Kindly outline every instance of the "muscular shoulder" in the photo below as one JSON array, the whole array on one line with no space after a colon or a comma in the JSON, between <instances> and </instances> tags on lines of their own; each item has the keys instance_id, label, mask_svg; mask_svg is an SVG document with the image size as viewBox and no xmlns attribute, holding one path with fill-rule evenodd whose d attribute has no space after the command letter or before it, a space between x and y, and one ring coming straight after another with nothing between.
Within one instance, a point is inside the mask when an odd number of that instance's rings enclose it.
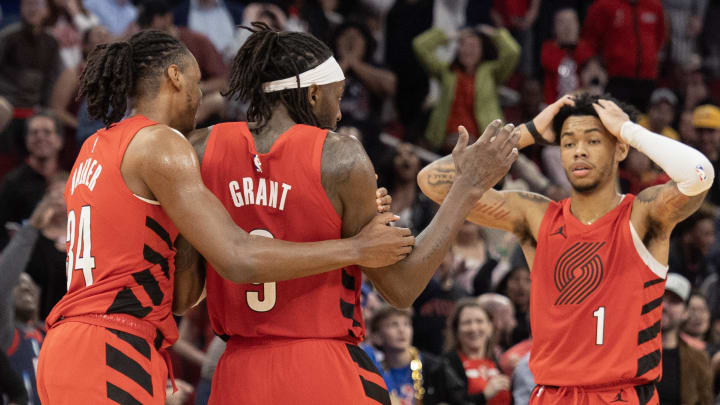
<instances>
[{"instance_id":1,"label":"muscular shoulder","mask_svg":"<svg viewBox=\"0 0 720 405\"><path fill-rule=\"evenodd\" d=\"M347 185L353 176L372 175L374 174L373 166L362 145L358 140L350 136L342 135L333 132L329 132L323 147L322 158L322 183L326 191L330 194L341 186Z\"/></svg>"}]
</instances>

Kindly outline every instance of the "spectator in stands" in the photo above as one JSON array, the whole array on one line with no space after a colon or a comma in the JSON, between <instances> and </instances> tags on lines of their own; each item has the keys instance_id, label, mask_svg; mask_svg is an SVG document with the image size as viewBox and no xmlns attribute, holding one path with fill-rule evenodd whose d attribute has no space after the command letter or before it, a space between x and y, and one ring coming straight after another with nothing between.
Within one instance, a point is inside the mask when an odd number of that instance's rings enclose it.
<instances>
[{"instance_id":1,"label":"spectator in stands","mask_svg":"<svg viewBox=\"0 0 720 405\"><path fill-rule=\"evenodd\" d=\"M692 117L692 123L699 148L700 151L705 154L713 165L715 170L720 170L720 108L713 105L701 105L693 110ZM720 205L720 185L714 185L708 193L707 200L716 205Z\"/></svg>"},{"instance_id":2,"label":"spectator in stands","mask_svg":"<svg viewBox=\"0 0 720 405\"><path fill-rule=\"evenodd\" d=\"M443 331L447 323L447 319L453 311L456 302L460 299L467 296L465 290L456 285L452 271L455 259L453 253L449 252L424 290L413 304L414 314L413 318L414 338L414 345L420 349L438 355L443 353L445 345Z\"/></svg>"},{"instance_id":3,"label":"spectator in stands","mask_svg":"<svg viewBox=\"0 0 720 405\"><path fill-rule=\"evenodd\" d=\"M4 264L13 268L0 268L0 274L5 274L11 271L20 272L26 272L41 288L38 319L44 319L53 307L65 293L67 288L66 279L66 251L65 246L67 217L64 199L64 191L67 180L67 173L62 172L49 182L46 193L38 204L27 224L20 228L2 253L12 260Z\"/></svg>"},{"instance_id":4,"label":"spectator in stands","mask_svg":"<svg viewBox=\"0 0 720 405\"><path fill-rule=\"evenodd\" d=\"M243 7L232 2L221 0L183 0L174 11L174 21L177 25L182 26L203 34L208 37L218 51L228 60L235 56L232 50L233 39L236 34L236 27L242 23Z\"/></svg>"},{"instance_id":5,"label":"spectator in stands","mask_svg":"<svg viewBox=\"0 0 720 405\"><path fill-rule=\"evenodd\" d=\"M494 354L494 343L492 339L494 334L493 321L491 317L476 300L467 298L458 301L454 311L448 319L446 343L448 350L444 356L455 373L461 377L468 402L477 403L489 403L500 405L511 403L510 386L510 381L509 377L501 373Z\"/></svg>"},{"instance_id":6,"label":"spectator in stands","mask_svg":"<svg viewBox=\"0 0 720 405\"><path fill-rule=\"evenodd\" d=\"M503 351L510 347L512 333L518 323L515 318L514 307L511 301L506 296L495 293L486 293L478 296L478 301L490 316L493 320L493 326L495 331L493 340L496 344L496 351L495 355L498 359Z\"/></svg>"},{"instance_id":7,"label":"spectator in stands","mask_svg":"<svg viewBox=\"0 0 720 405\"><path fill-rule=\"evenodd\" d=\"M65 69L78 66L83 61L82 48L82 38L84 33L92 27L99 24L99 19L85 8L80 0L48 0L50 12L48 22L51 33L58 43L60 48L60 55Z\"/></svg>"},{"instance_id":8,"label":"spectator in stands","mask_svg":"<svg viewBox=\"0 0 720 405\"><path fill-rule=\"evenodd\" d=\"M675 118L678 101L674 93L669 88L659 88L654 91L650 97L649 106L647 113L640 116L637 123L654 132L665 136L675 140L680 140L679 134L670 126Z\"/></svg>"},{"instance_id":9,"label":"spectator in stands","mask_svg":"<svg viewBox=\"0 0 720 405\"><path fill-rule=\"evenodd\" d=\"M429 74L441 81L441 95L433 111L425 133L426 139L432 147L446 152L450 150L457 136L458 125L465 125L472 139L476 139L484 128L495 119L503 117L498 98L497 89L513 72L519 56L520 47L505 28L496 29L489 26L482 26L478 29L466 28L449 38L441 29L430 29L413 40L413 46L419 59ZM458 40L457 54L451 63L442 62L435 55L436 49L452 40Z\"/></svg>"},{"instance_id":10,"label":"spectator in stands","mask_svg":"<svg viewBox=\"0 0 720 405\"><path fill-rule=\"evenodd\" d=\"M522 50L520 66L520 71L526 76L531 77L534 73L536 56L534 50L534 41L533 28L539 12L541 0L494 0L493 9L491 13L496 26L506 27L510 31L520 44Z\"/></svg>"},{"instance_id":11,"label":"spectator in stands","mask_svg":"<svg viewBox=\"0 0 720 405\"><path fill-rule=\"evenodd\" d=\"M690 294L687 307L688 315L686 320L681 327L681 336L690 344L699 349L706 350L711 357L717 349L708 347L707 342L707 336L710 329L710 312L707 301L704 295L696 291Z\"/></svg>"},{"instance_id":12,"label":"spectator in stands","mask_svg":"<svg viewBox=\"0 0 720 405\"><path fill-rule=\"evenodd\" d=\"M709 255L710 250L715 241L714 221L716 214L712 206L703 205L695 213L685 220L678 224L674 231L670 244L669 265L673 272L678 273L690 280L694 286L700 286L706 277L720 269L720 265L715 257Z\"/></svg>"},{"instance_id":13,"label":"spectator in stands","mask_svg":"<svg viewBox=\"0 0 720 405\"><path fill-rule=\"evenodd\" d=\"M24 387L24 382L17 373L13 370L7 357L4 351L0 351L0 398L5 397L9 400L8 405L28 405L28 394Z\"/></svg>"},{"instance_id":14,"label":"spectator in stands","mask_svg":"<svg viewBox=\"0 0 720 405\"><path fill-rule=\"evenodd\" d=\"M343 125L355 126L363 133L364 143L370 154L374 155L379 147L378 137L382 128L382 110L384 102L395 96L397 81L394 73L374 63L372 59L376 45L375 41L366 25L358 22L347 22L342 24L336 29L332 48L345 75L345 90L340 104Z\"/></svg>"},{"instance_id":15,"label":"spectator in stands","mask_svg":"<svg viewBox=\"0 0 720 405\"><path fill-rule=\"evenodd\" d=\"M689 59L697 55L697 44L698 38L703 29L704 18L708 0L661 0L667 20L669 24L670 37L669 56L672 63L676 68L674 73L680 73L680 70Z\"/></svg>"},{"instance_id":16,"label":"spectator in stands","mask_svg":"<svg viewBox=\"0 0 720 405\"><path fill-rule=\"evenodd\" d=\"M658 54L663 45L665 36L665 22L662 6L658 0L597 0L590 8L584 22L582 37L590 43L595 53L601 55L607 67L609 78L607 91L615 97L632 104L641 110L645 110L648 99L655 86L655 81L658 75Z\"/></svg>"},{"instance_id":17,"label":"spectator in stands","mask_svg":"<svg viewBox=\"0 0 720 405\"><path fill-rule=\"evenodd\" d=\"M535 386L534 377L529 368L529 361L530 353L527 353L519 360L512 375L512 392L514 404L529 404L531 394Z\"/></svg>"},{"instance_id":18,"label":"spectator in stands","mask_svg":"<svg viewBox=\"0 0 720 405\"><path fill-rule=\"evenodd\" d=\"M369 324L383 353L382 373L393 403L412 405L418 403L427 404L450 403L458 403L464 393L464 388L460 381L440 358L419 350L411 345L413 337L413 329L411 323L412 315L410 311L386 306L376 312Z\"/></svg>"},{"instance_id":19,"label":"spectator in stands","mask_svg":"<svg viewBox=\"0 0 720 405\"><path fill-rule=\"evenodd\" d=\"M59 153L63 146L63 140L60 123L50 111L40 111L27 120L25 143L29 154L25 162L8 174L0 185L0 238L0 249L7 244L8 238L6 227L6 222L19 222L28 218L45 192L47 185L60 170L58 160Z\"/></svg>"},{"instance_id":20,"label":"spectator in stands","mask_svg":"<svg viewBox=\"0 0 720 405\"><path fill-rule=\"evenodd\" d=\"M665 294L663 298L661 327L662 333L662 379L657 386L659 399L661 404L690 404L711 405L713 401L710 364L707 353L690 347L680 336L680 329L682 324L687 318L687 302L690 296L691 285L687 279L676 273L668 273L667 277Z\"/></svg>"},{"instance_id":21,"label":"spectator in stands","mask_svg":"<svg viewBox=\"0 0 720 405\"><path fill-rule=\"evenodd\" d=\"M11 150L15 153L14 158L23 153L22 136L24 132L24 119L31 115L34 109L48 104L52 87L61 69L62 64L60 59L58 43L52 36L45 32L45 26L49 12L46 0L21 0L21 21L5 27L0 33L0 97L4 98L12 107L14 120L0 137L0 153L7 153Z\"/></svg>"},{"instance_id":22,"label":"spectator in stands","mask_svg":"<svg viewBox=\"0 0 720 405\"><path fill-rule=\"evenodd\" d=\"M451 249L455 257L452 273L455 284L467 294L476 296L491 291L493 271L498 265L499 259L492 254L484 235L484 229L473 223L466 221L457 235Z\"/></svg>"},{"instance_id":23,"label":"spectator in stands","mask_svg":"<svg viewBox=\"0 0 720 405\"><path fill-rule=\"evenodd\" d=\"M516 321L517 325L512 334L512 344L516 344L530 337L529 312L530 284L530 271L526 265L514 266L508 273L499 283L496 289L497 292L508 297L514 305ZM513 251L513 256L517 253Z\"/></svg>"},{"instance_id":24,"label":"spectator in stands","mask_svg":"<svg viewBox=\"0 0 720 405\"><path fill-rule=\"evenodd\" d=\"M81 145L83 141L98 129L105 127L99 120L93 125L88 126L87 106L84 100L80 104L76 98L80 76L88 54L99 44L110 42L111 37L106 28L100 25L96 25L83 32L82 61L79 65L66 68L60 75L53 88L50 105L56 115L62 122L65 127L75 132L76 144ZM78 115L84 116L81 126Z\"/></svg>"},{"instance_id":25,"label":"spectator in stands","mask_svg":"<svg viewBox=\"0 0 720 405\"><path fill-rule=\"evenodd\" d=\"M125 37L131 35L136 28L135 23L138 15L138 11L131 0L83 0L83 4L86 9L98 17L101 24L106 27L111 34L116 37Z\"/></svg>"},{"instance_id":26,"label":"spectator in stands","mask_svg":"<svg viewBox=\"0 0 720 405\"><path fill-rule=\"evenodd\" d=\"M194 56L198 63L201 73L201 80L199 87L203 94L202 101L196 115L197 123L203 123L214 114L222 118L225 108L224 99L219 92L225 88L229 68L224 64L222 55L217 51L210 40L205 35L186 27L174 26L172 10L165 0L145 0L137 22L140 29L151 29L165 31L182 42Z\"/></svg>"},{"instance_id":27,"label":"spectator in stands","mask_svg":"<svg viewBox=\"0 0 720 405\"><path fill-rule=\"evenodd\" d=\"M395 225L409 228L414 235L418 235L430 222L436 209L434 203L419 191L416 180L420 167L420 160L415 151L415 146L408 143L403 143L392 149L386 149L387 153L382 157L379 165L379 183L387 188L393 199L392 210L401 218Z\"/></svg>"},{"instance_id":28,"label":"spectator in stands","mask_svg":"<svg viewBox=\"0 0 720 405\"><path fill-rule=\"evenodd\" d=\"M591 47L585 40L579 39L580 24L577 13L573 8L564 8L557 11L554 18L554 40L548 40L543 43L541 54L541 62L544 72L544 87L545 103L549 105L562 96L572 93L580 87L580 68L594 55Z\"/></svg>"}]
</instances>

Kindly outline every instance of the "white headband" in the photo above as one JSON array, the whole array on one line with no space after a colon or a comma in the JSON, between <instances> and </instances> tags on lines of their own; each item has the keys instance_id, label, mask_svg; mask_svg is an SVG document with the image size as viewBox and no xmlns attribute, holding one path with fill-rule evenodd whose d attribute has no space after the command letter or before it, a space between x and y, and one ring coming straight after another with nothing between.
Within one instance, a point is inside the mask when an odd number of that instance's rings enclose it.
<instances>
[{"instance_id":1,"label":"white headband","mask_svg":"<svg viewBox=\"0 0 720 405\"><path fill-rule=\"evenodd\" d=\"M327 60L316 67L299 74L299 88L298 85L298 77L294 76L287 78L263 83L262 86L265 93L273 92L288 89L305 88L314 84L319 85L323 85L341 81L345 79L342 69L332 55Z\"/></svg>"}]
</instances>

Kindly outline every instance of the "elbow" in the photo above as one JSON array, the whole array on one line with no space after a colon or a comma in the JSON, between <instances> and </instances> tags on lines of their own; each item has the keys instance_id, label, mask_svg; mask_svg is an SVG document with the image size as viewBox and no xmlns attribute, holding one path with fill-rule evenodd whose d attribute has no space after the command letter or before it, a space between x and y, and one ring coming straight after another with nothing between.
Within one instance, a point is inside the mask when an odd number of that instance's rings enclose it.
<instances>
[{"instance_id":1,"label":"elbow","mask_svg":"<svg viewBox=\"0 0 720 405\"><path fill-rule=\"evenodd\" d=\"M243 284L247 283L258 282L259 276L257 270L259 262L252 254L246 255L235 253L231 259L224 263L212 266L224 279L237 284Z\"/></svg>"},{"instance_id":2,"label":"elbow","mask_svg":"<svg viewBox=\"0 0 720 405\"><path fill-rule=\"evenodd\" d=\"M677 184L678 189L681 193L691 197L699 195L705 192L711 188L715 177L714 168L711 162L703 155L701 160L699 160L695 167L696 176L692 176L689 180L681 182Z\"/></svg>"}]
</instances>

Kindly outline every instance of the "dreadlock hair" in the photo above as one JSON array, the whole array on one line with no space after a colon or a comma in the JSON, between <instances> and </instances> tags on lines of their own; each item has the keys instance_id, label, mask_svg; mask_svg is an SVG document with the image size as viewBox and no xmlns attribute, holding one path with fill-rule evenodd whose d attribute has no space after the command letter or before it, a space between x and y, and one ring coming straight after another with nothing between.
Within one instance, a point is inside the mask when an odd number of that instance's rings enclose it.
<instances>
[{"instance_id":1,"label":"dreadlock hair","mask_svg":"<svg viewBox=\"0 0 720 405\"><path fill-rule=\"evenodd\" d=\"M227 92L223 95L250 103L246 120L256 122L259 129L266 125L272 114L272 108L279 102L283 103L287 108L291 118L297 123L320 126L319 122L313 113L307 96L308 88L289 89L267 93L263 92L262 83L295 76L299 87L299 74L319 65L333 55L328 46L311 34L296 32L282 32L274 30L263 22L253 22L251 27L241 27L253 33L239 50L234 59Z\"/></svg>"},{"instance_id":2,"label":"dreadlock hair","mask_svg":"<svg viewBox=\"0 0 720 405\"><path fill-rule=\"evenodd\" d=\"M107 126L122 119L127 109L128 99L157 91L160 83L157 79L169 65L176 64L182 69L183 56L189 52L182 43L165 32L154 30L147 30L135 34L126 41L98 45L88 56L86 66L81 75L78 98L86 97L89 117L101 121Z\"/></svg>"},{"instance_id":3,"label":"dreadlock hair","mask_svg":"<svg viewBox=\"0 0 720 405\"><path fill-rule=\"evenodd\" d=\"M593 106L600 99L608 100L613 102L619 106L629 117L631 121L637 122L638 110L633 106L622 102L606 94L602 96L594 95L587 93L582 93L573 97L575 104L574 106L568 105L563 106L553 119L553 129L557 135L555 142L559 144L561 130L565 120L571 116L590 116L599 117Z\"/></svg>"}]
</instances>

